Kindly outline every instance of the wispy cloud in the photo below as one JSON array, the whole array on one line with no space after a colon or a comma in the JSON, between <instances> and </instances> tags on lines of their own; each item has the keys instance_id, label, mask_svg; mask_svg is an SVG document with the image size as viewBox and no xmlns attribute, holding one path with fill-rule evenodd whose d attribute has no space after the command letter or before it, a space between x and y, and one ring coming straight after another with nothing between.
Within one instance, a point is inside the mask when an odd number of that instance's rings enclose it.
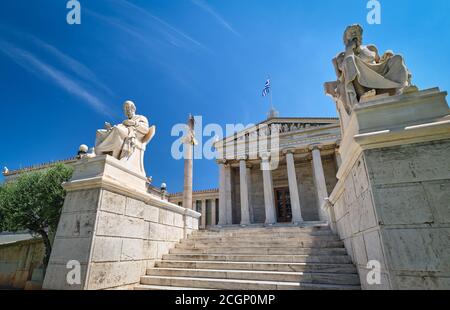
<instances>
[{"instance_id":1,"label":"wispy cloud","mask_svg":"<svg viewBox=\"0 0 450 310\"><path fill-rule=\"evenodd\" d=\"M225 19L210 6L208 4L201 0L192 0L192 3L208 13L217 20L217 22L227 29L235 35L239 37L241 37L240 33L237 32Z\"/></svg>"},{"instance_id":2,"label":"wispy cloud","mask_svg":"<svg viewBox=\"0 0 450 310\"><path fill-rule=\"evenodd\" d=\"M153 22L157 26L159 31L165 38L168 42L175 46L179 47L180 45L178 41L182 40L197 48L208 50L208 47L183 31L164 20L151 13L143 8L128 1L124 0L113 0L116 4L126 8L140 14L147 22Z\"/></svg>"},{"instance_id":3,"label":"wispy cloud","mask_svg":"<svg viewBox=\"0 0 450 310\"><path fill-rule=\"evenodd\" d=\"M40 39L33 35L26 33L21 32L15 29L8 28L0 24L0 30L8 32L12 34L18 38L24 38L35 45L41 50L46 52L53 56L56 60L66 68L74 73L79 77L85 81L100 89L112 97L114 94L112 90L99 80L94 72L82 63L81 62L66 54L54 46Z\"/></svg>"},{"instance_id":4,"label":"wispy cloud","mask_svg":"<svg viewBox=\"0 0 450 310\"><path fill-rule=\"evenodd\" d=\"M104 91L109 95L113 96L114 92L103 83L99 81L95 74L86 66L80 62L64 53L55 47L33 36L28 35L30 38L37 46L53 55L57 59L66 67L83 79L97 87L101 88Z\"/></svg>"},{"instance_id":5,"label":"wispy cloud","mask_svg":"<svg viewBox=\"0 0 450 310\"><path fill-rule=\"evenodd\" d=\"M2 52L27 71L32 73L39 77L44 76L69 93L76 96L86 102L92 107L101 113L108 116L112 116L107 106L94 94L86 90L68 75L61 71L60 71L39 59L37 56L25 50L15 46L5 41L0 41L0 51Z\"/></svg>"}]
</instances>

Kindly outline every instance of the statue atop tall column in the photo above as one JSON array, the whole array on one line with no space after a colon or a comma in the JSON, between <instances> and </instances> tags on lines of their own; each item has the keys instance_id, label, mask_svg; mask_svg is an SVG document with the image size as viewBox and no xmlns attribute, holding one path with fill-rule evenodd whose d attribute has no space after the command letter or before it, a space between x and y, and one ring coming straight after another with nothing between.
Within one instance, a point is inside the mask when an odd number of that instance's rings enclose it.
<instances>
[{"instance_id":1,"label":"statue atop tall column","mask_svg":"<svg viewBox=\"0 0 450 310\"><path fill-rule=\"evenodd\" d=\"M386 94L390 96L410 92L417 91L417 88L411 84L411 75L404 62L403 57L399 55L395 55L392 51L388 50L380 57L377 47L374 45L363 45L363 28L359 25L351 25L346 28L343 39L345 47L345 51L340 53L332 60L338 80L334 82L325 83L325 89L326 93L334 98L338 103L342 105L347 115L351 115L352 108L362 100L381 94Z\"/></svg>"},{"instance_id":2,"label":"statue atop tall column","mask_svg":"<svg viewBox=\"0 0 450 310\"><path fill-rule=\"evenodd\" d=\"M183 207L185 208L192 209L193 207L192 201L193 171L193 147L198 144L195 138L195 121L193 116L189 115L186 129L187 129L186 133L183 139L184 159L184 175L183 198Z\"/></svg>"},{"instance_id":3,"label":"statue atop tall column","mask_svg":"<svg viewBox=\"0 0 450 310\"><path fill-rule=\"evenodd\" d=\"M145 176L145 171L143 162L146 145L151 141L155 134L156 130L155 126L149 127L149 123L146 117L136 114L136 105L131 101L126 101L123 106L124 112L127 118L120 124L113 126L109 123L105 123L105 129L98 130L96 135L95 152L96 155L109 155L127 164L130 169Z\"/></svg>"}]
</instances>

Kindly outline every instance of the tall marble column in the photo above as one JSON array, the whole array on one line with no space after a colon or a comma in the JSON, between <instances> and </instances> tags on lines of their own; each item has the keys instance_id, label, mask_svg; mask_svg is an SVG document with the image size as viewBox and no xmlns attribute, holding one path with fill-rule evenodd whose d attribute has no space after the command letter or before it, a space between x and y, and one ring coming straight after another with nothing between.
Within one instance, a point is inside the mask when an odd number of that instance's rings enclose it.
<instances>
[{"instance_id":1,"label":"tall marble column","mask_svg":"<svg viewBox=\"0 0 450 310\"><path fill-rule=\"evenodd\" d=\"M194 119L192 115L190 115L188 120L187 127L188 130L186 135L183 140L184 148L184 174L183 197L183 207L188 208L192 207L192 194L193 172L193 147L195 143L194 128Z\"/></svg>"},{"instance_id":2,"label":"tall marble column","mask_svg":"<svg viewBox=\"0 0 450 310\"><path fill-rule=\"evenodd\" d=\"M204 199L200 202L202 203L201 208L201 228L204 229L206 228L206 218L207 214L206 209L206 199Z\"/></svg>"},{"instance_id":3,"label":"tall marble column","mask_svg":"<svg viewBox=\"0 0 450 310\"><path fill-rule=\"evenodd\" d=\"M272 171L270 166L269 155L264 155L260 158L262 159L261 168L263 175L264 197L266 218L265 223L267 225L272 225L276 223L276 213L274 201L274 192L272 176Z\"/></svg>"},{"instance_id":4,"label":"tall marble column","mask_svg":"<svg viewBox=\"0 0 450 310\"><path fill-rule=\"evenodd\" d=\"M321 207L325 204L325 199L328 198L328 194L326 184L325 178L322 161L321 159L320 146L317 145L309 147L312 151L313 165L314 181L316 189L319 214L320 221L328 220L325 214Z\"/></svg>"},{"instance_id":5,"label":"tall marble column","mask_svg":"<svg viewBox=\"0 0 450 310\"><path fill-rule=\"evenodd\" d=\"M301 213L301 208L299 196L297 179L294 159L294 155L292 151L287 151L286 154L287 169L288 175L289 189L291 204L292 215L292 219L293 223L299 223L304 222Z\"/></svg>"},{"instance_id":6,"label":"tall marble column","mask_svg":"<svg viewBox=\"0 0 450 310\"><path fill-rule=\"evenodd\" d=\"M252 173L251 165L247 163L246 171L247 177L247 187L248 193L249 209L250 219L250 223L254 223L254 212L252 204L252 199L251 192L252 194L252 190L251 171Z\"/></svg>"},{"instance_id":7,"label":"tall marble column","mask_svg":"<svg viewBox=\"0 0 450 310\"><path fill-rule=\"evenodd\" d=\"M211 200L211 226L216 226L217 221L216 216L216 199L214 198L212 199Z\"/></svg>"},{"instance_id":8,"label":"tall marble column","mask_svg":"<svg viewBox=\"0 0 450 310\"><path fill-rule=\"evenodd\" d=\"M246 160L241 160L239 164L240 172L240 186L241 218L241 222L240 224L244 226L250 224L249 200L248 183L248 178L247 171Z\"/></svg>"},{"instance_id":9,"label":"tall marble column","mask_svg":"<svg viewBox=\"0 0 450 310\"><path fill-rule=\"evenodd\" d=\"M226 195L225 199L226 203L225 205L226 215L226 224L228 225L232 225L232 184L231 180L232 176L231 165L225 165L225 191Z\"/></svg>"},{"instance_id":10,"label":"tall marble column","mask_svg":"<svg viewBox=\"0 0 450 310\"><path fill-rule=\"evenodd\" d=\"M226 213L226 190L225 169L225 164L223 163L219 163L219 213L218 226L222 226L227 224Z\"/></svg>"}]
</instances>

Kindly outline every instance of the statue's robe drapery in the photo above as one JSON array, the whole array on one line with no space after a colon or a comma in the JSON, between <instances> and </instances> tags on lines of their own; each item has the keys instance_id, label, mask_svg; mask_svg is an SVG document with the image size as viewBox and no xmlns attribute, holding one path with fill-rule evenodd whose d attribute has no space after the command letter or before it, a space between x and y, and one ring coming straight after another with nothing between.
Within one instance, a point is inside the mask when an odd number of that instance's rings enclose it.
<instances>
[{"instance_id":1,"label":"statue's robe drapery","mask_svg":"<svg viewBox=\"0 0 450 310\"><path fill-rule=\"evenodd\" d=\"M97 130L95 152L98 155L108 154L120 160L124 158L129 158L133 153L136 147L140 147L144 138L149 133L149 124L147 118L140 115L136 115L131 120L136 122L136 126L127 126L123 124L116 125L110 129Z\"/></svg>"},{"instance_id":2,"label":"statue's robe drapery","mask_svg":"<svg viewBox=\"0 0 450 310\"><path fill-rule=\"evenodd\" d=\"M365 53L360 56L366 56L364 57L353 55L346 57L342 67L346 80L347 85L357 79L359 84L370 89L396 89L404 87L408 80L408 72L401 55L396 55L379 62L380 63L375 62L375 53L367 49Z\"/></svg>"},{"instance_id":3,"label":"statue's robe drapery","mask_svg":"<svg viewBox=\"0 0 450 310\"><path fill-rule=\"evenodd\" d=\"M380 58L376 47L372 45L360 46L358 54L346 55L342 53L336 57L336 63L341 74L339 80L338 91L347 111L351 110L354 105L358 102L360 98L355 86L362 86L366 91L375 90L377 94L385 93L394 94L409 85L409 72L403 60L403 56L390 54Z\"/></svg>"}]
</instances>

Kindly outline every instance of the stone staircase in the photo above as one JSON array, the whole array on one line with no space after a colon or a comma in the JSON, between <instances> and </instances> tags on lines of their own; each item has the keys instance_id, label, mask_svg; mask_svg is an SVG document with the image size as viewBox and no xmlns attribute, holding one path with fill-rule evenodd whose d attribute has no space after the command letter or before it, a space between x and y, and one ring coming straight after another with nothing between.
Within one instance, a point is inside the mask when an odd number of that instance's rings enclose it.
<instances>
[{"instance_id":1,"label":"stone staircase","mask_svg":"<svg viewBox=\"0 0 450 310\"><path fill-rule=\"evenodd\" d=\"M246 228L234 227L224 228L220 230L197 231L170 250L170 254L164 255L162 260L156 262L154 268L148 269L146 275L141 277L141 284L134 289L145 290L187 290L191 289L275 290L330 289L342 290L347 289L360 289L359 276L342 243L326 225L312 225L305 227L250 227Z\"/></svg>"}]
</instances>

